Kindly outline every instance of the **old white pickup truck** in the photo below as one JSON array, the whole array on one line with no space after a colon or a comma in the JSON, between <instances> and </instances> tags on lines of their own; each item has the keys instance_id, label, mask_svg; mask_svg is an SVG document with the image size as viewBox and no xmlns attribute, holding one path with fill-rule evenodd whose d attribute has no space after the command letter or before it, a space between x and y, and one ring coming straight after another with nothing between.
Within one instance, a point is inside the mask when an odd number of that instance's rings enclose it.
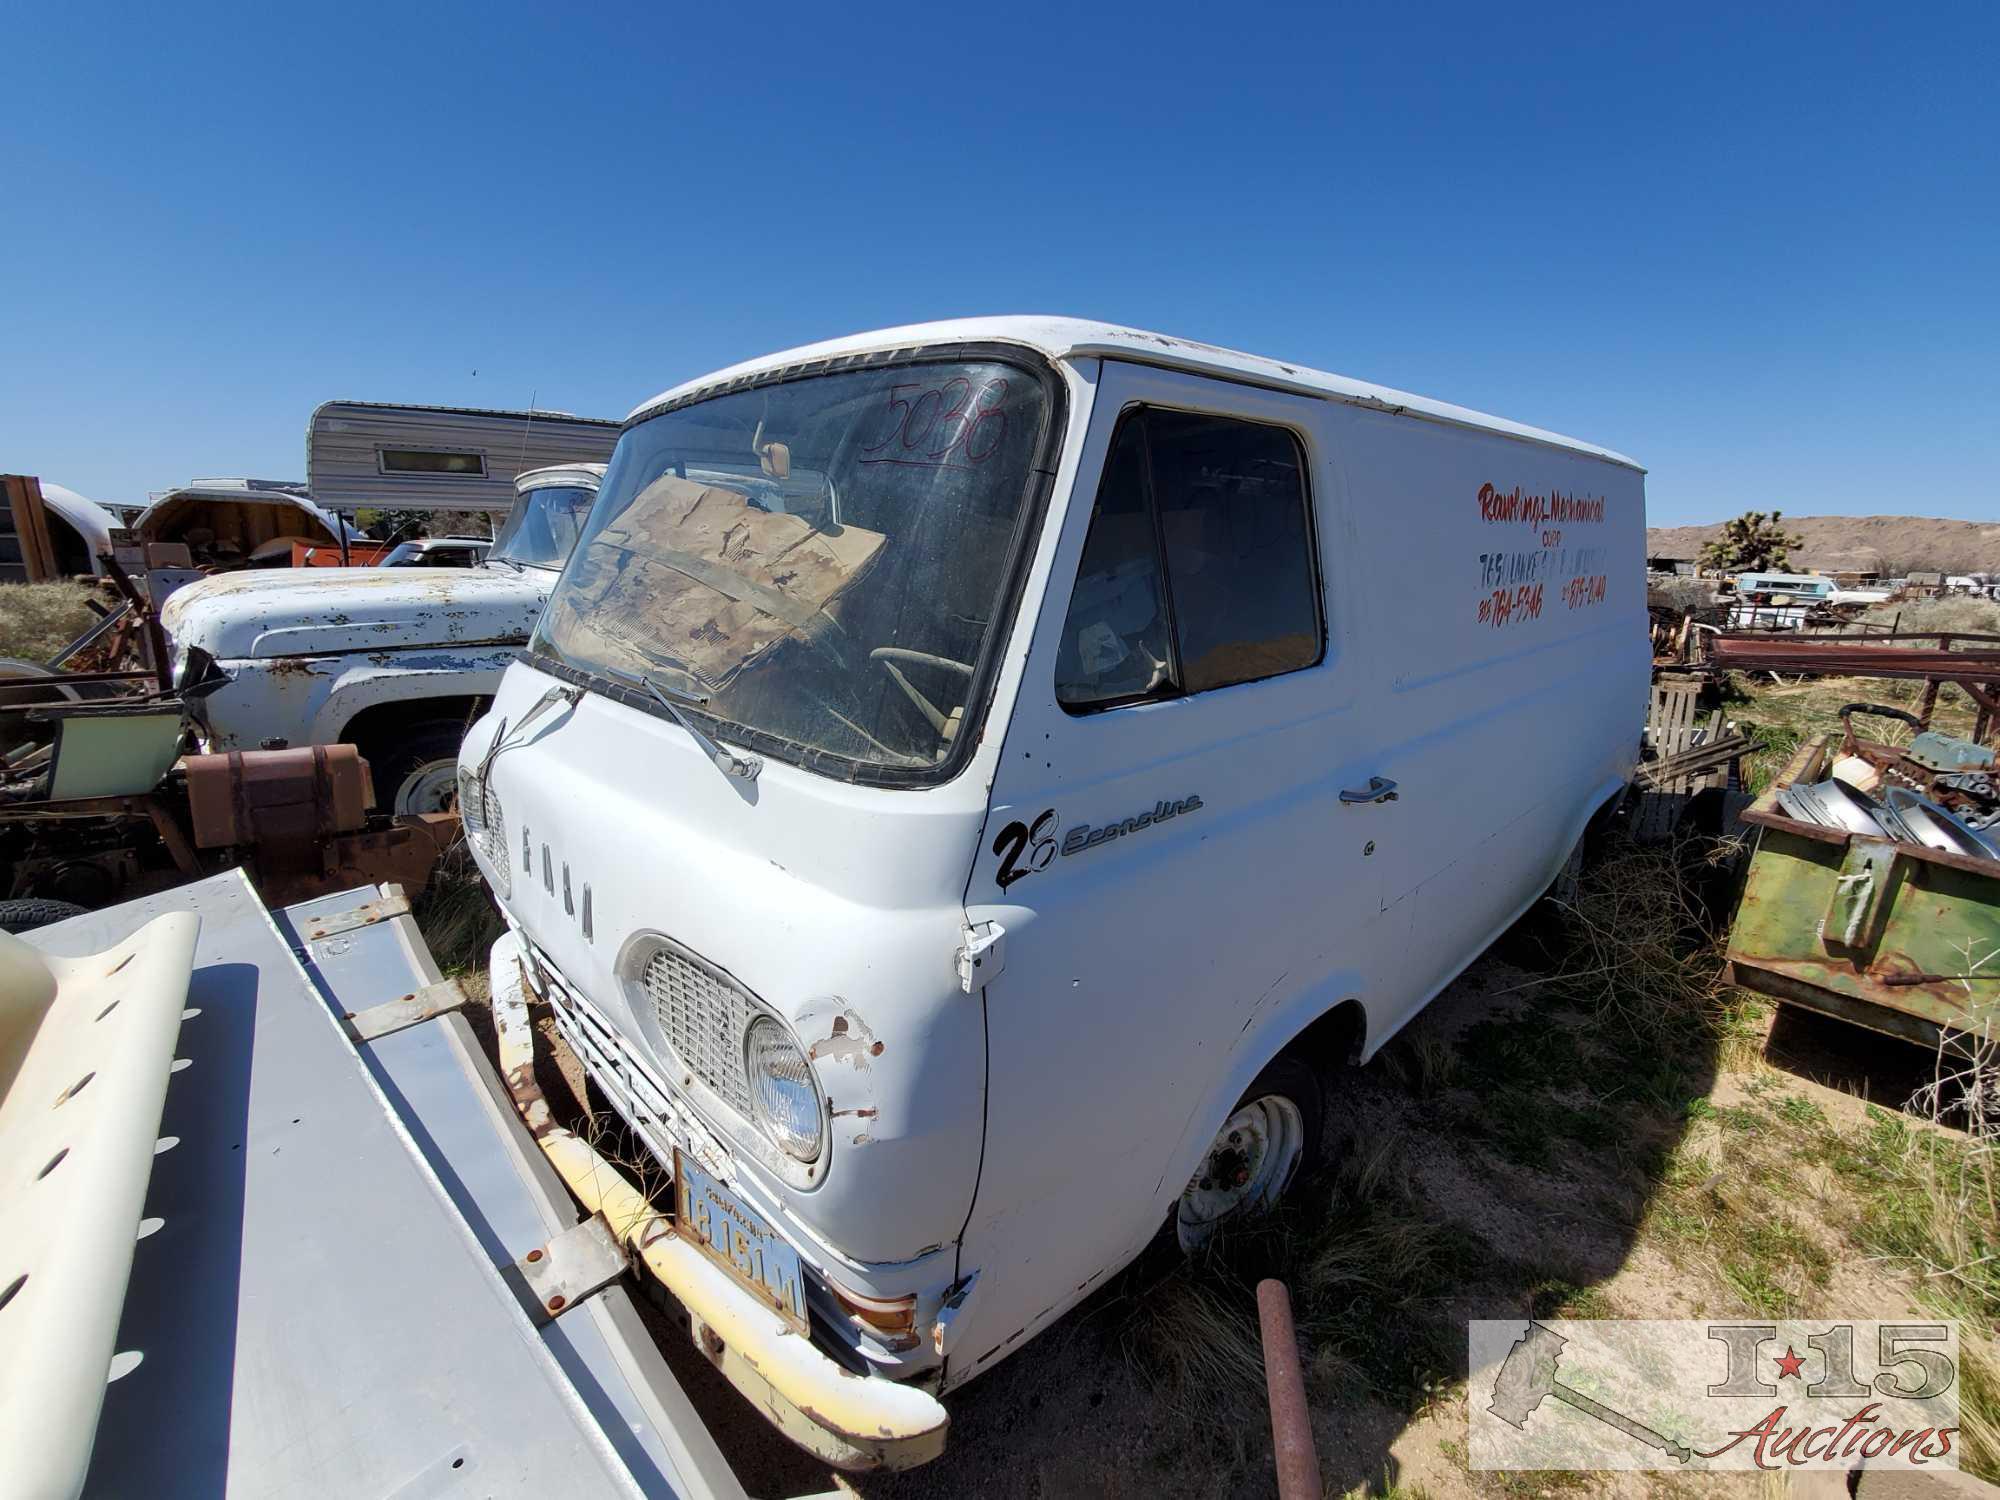
<instances>
[{"instance_id":1,"label":"old white pickup truck","mask_svg":"<svg viewBox=\"0 0 2000 1500\"><path fill-rule=\"evenodd\" d=\"M185 691L207 750L222 751L347 742L358 744L374 769L378 795L399 814L443 810L455 793L455 758L465 727L489 700L517 648L528 638L596 496L602 464L564 464L530 471L517 478L517 500L482 565L460 569L292 569L223 574L181 588L162 607L176 685Z\"/></svg>"}]
</instances>

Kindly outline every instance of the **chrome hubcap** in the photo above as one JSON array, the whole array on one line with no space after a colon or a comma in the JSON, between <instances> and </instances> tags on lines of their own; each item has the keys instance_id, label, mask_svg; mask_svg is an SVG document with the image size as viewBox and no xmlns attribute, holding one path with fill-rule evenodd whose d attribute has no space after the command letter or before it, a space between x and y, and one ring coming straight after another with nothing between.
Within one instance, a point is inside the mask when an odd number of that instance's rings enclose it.
<instances>
[{"instance_id":1,"label":"chrome hubcap","mask_svg":"<svg viewBox=\"0 0 2000 1500\"><path fill-rule=\"evenodd\" d=\"M1304 1151L1304 1124L1296 1104L1281 1095L1268 1095L1243 1105L1226 1121L1180 1201L1176 1213L1176 1234L1184 1251L1201 1248L1223 1221L1272 1208L1290 1182Z\"/></svg>"}]
</instances>

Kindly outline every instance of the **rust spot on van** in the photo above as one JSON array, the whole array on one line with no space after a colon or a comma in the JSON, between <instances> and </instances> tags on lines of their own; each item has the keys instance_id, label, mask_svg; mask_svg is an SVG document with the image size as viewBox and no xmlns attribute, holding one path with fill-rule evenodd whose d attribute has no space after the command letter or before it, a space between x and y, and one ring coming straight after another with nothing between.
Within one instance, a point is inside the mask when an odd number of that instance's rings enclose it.
<instances>
[{"instance_id":1,"label":"rust spot on van","mask_svg":"<svg viewBox=\"0 0 2000 1500\"><path fill-rule=\"evenodd\" d=\"M883 1044L875 1040L872 1031L856 1011L851 1008L831 1019L828 1036L812 1044L807 1053L812 1061L848 1061L858 1070L866 1067L869 1058L881 1055Z\"/></svg>"}]
</instances>

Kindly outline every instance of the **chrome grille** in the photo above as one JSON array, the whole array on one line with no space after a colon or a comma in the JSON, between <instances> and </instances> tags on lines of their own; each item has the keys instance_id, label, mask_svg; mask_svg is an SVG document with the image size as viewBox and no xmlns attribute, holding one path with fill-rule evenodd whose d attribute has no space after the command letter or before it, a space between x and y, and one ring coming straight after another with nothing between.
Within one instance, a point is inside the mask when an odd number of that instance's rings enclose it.
<instances>
[{"instance_id":1,"label":"chrome grille","mask_svg":"<svg viewBox=\"0 0 2000 1500\"><path fill-rule=\"evenodd\" d=\"M743 1061L744 1035L754 1011L749 998L723 978L688 955L664 947L656 951L645 966L641 980L666 1039L681 1064L747 1119L751 1107Z\"/></svg>"},{"instance_id":2,"label":"chrome grille","mask_svg":"<svg viewBox=\"0 0 2000 1500\"><path fill-rule=\"evenodd\" d=\"M507 862L504 821L497 796L472 771L461 768L459 772L459 809L467 836L486 856L490 864L504 870Z\"/></svg>"}]
</instances>

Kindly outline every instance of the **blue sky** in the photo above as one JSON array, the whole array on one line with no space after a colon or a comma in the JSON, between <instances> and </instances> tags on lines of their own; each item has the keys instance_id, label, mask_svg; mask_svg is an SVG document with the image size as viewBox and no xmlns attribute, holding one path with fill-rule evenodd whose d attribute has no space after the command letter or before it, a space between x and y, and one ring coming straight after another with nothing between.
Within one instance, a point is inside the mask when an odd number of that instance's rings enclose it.
<instances>
[{"instance_id":1,"label":"blue sky","mask_svg":"<svg viewBox=\"0 0 2000 1500\"><path fill-rule=\"evenodd\" d=\"M1265 353L1471 405L1611 445L1646 463L1654 524L1717 519L1747 508L1994 518L2000 441L2000 8L1475 6L517 7L11 6L0 13L8 82L1 118L0 463L120 503L200 473L303 476L305 419L327 397L554 408L615 417L668 383L768 350L878 325L979 312L1042 311L1102 317Z\"/></svg>"}]
</instances>

